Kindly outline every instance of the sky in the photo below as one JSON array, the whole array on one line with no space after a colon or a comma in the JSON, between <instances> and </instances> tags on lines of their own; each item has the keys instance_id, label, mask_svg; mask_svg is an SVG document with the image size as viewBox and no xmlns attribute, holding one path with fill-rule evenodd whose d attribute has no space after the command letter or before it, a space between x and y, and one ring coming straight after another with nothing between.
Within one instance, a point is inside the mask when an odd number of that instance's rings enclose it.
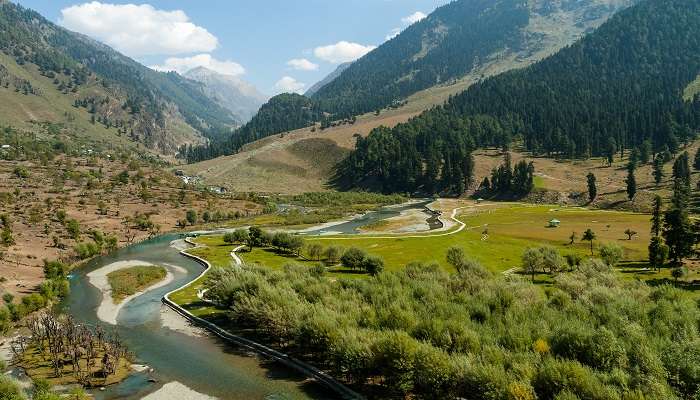
<instances>
[{"instance_id":1,"label":"sky","mask_svg":"<svg viewBox=\"0 0 700 400\"><path fill-rule=\"evenodd\" d=\"M144 2L128 1L16 0L19 4L37 11L50 20L71 30L83 33L105 43L149 67L183 73L196 66L202 66L240 78L253 84L262 92L269 95L285 92L302 92L334 70L339 63L357 59L403 29L421 19L448 0L182 0L178 1L150 0Z\"/></svg>"}]
</instances>

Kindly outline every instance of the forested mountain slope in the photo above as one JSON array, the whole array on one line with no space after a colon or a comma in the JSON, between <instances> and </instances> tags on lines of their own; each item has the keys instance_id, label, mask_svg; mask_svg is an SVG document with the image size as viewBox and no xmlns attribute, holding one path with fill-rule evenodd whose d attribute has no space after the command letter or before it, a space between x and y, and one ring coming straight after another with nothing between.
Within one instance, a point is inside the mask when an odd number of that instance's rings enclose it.
<instances>
[{"instance_id":1,"label":"forested mountain slope","mask_svg":"<svg viewBox=\"0 0 700 400\"><path fill-rule=\"evenodd\" d=\"M683 91L697 77L700 70L700 4L695 0L646 0L638 5L621 12L593 33L555 55L524 70L512 71L478 83L446 104L392 130L378 129L364 139L358 139L357 148L339 167L335 182L342 187L367 186L386 191L397 191L460 192L472 182L470 150L480 146L507 146L515 137L521 137L527 149L535 153L573 157L586 157L605 154L651 141L656 152L668 147L673 152L681 141L691 140L700 124L700 98L684 102Z\"/></svg>"},{"instance_id":2,"label":"forested mountain slope","mask_svg":"<svg viewBox=\"0 0 700 400\"><path fill-rule=\"evenodd\" d=\"M5 56L0 72L11 85L16 88L15 82L20 82L18 92L8 86L10 93L0 93L3 96L13 97L17 93L27 96L48 96L46 91L33 91L33 87L42 86L36 80L47 80L53 84L50 94L61 94L76 108L88 110L91 125L101 124L107 129L115 128L118 134L165 153L173 153L182 143L197 143L202 141L202 135L213 137L229 132L228 126L235 122L230 113L206 96L198 83L186 79L174 73L156 72L85 36L71 32L57 26L33 11L9 2L0 2L0 49ZM30 114L46 114L46 110L30 108L36 102L13 99ZM53 114L60 115L67 113L59 104ZM85 118L84 113L73 110L74 117ZM11 108L6 119L16 118ZM47 122L64 123L67 117ZM11 72L18 66L24 71Z\"/></svg>"},{"instance_id":3,"label":"forested mountain slope","mask_svg":"<svg viewBox=\"0 0 700 400\"><path fill-rule=\"evenodd\" d=\"M525 66L552 54L597 27L617 11L632 4L638 0L531 0L527 2L511 0L458 0L438 9L425 19L402 32L367 55L344 68L338 77L332 75L310 90L314 109L318 110L315 121L328 126L331 121L342 121L381 109L402 107L409 96L427 88L461 85L466 77L470 84L474 76L488 76L494 68L500 72ZM246 144L247 137L238 130L230 141L218 141L210 146L189 151L187 161L194 162L235 153L241 146L231 146L236 143ZM272 124L266 129L257 129L255 139L309 126L305 119L295 124L287 124L285 130L274 130Z\"/></svg>"},{"instance_id":4,"label":"forested mountain slope","mask_svg":"<svg viewBox=\"0 0 700 400\"><path fill-rule=\"evenodd\" d=\"M274 134L312 125L323 117L323 113L318 108L316 104L307 97L294 93L285 93L275 96L263 105L255 116L247 123L238 129L228 138L224 138L214 141L211 145L182 148L180 152L188 161L197 161L235 153L244 145Z\"/></svg>"},{"instance_id":5,"label":"forested mountain slope","mask_svg":"<svg viewBox=\"0 0 700 400\"><path fill-rule=\"evenodd\" d=\"M320 89L314 96L324 110L339 117L346 117L382 108L394 103L419 90L459 78L494 58L502 58L512 54L525 58L542 51L551 52L573 41L588 30L597 26L620 8L630 5L634 1L620 0L555 1L531 0L459 0L439 8L423 20L411 26L399 35L357 61L334 80Z\"/></svg>"}]
</instances>

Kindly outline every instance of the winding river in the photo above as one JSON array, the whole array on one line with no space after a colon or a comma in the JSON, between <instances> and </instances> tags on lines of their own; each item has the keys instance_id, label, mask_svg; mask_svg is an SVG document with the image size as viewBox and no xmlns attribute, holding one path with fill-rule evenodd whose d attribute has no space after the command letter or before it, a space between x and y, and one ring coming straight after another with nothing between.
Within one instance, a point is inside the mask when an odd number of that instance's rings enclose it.
<instances>
[{"instance_id":1,"label":"winding river","mask_svg":"<svg viewBox=\"0 0 700 400\"><path fill-rule=\"evenodd\" d=\"M81 322L92 325L102 324L109 332L116 328L97 319L96 310L102 299L102 293L88 282L86 275L92 271L118 261L138 260L160 265L182 267L170 269L175 279L166 286L150 291L128 302L118 315L118 334L135 356L137 363L147 365L153 371L134 374L124 382L93 393L96 399L138 399L157 390L165 383L178 382L201 394L224 399L240 400L313 399L335 399L337 395L284 366L244 352L206 332L189 327L180 317L160 302L164 294L194 279L202 271L202 266L193 260L182 256L171 244L179 235L169 234L122 249L108 256L96 258L70 275L71 294L62 305L63 310ZM426 203L414 203L367 214L348 223L329 228L333 231L351 234L360 226L397 215L401 211L413 208L422 210ZM306 234L316 234L320 232L311 231Z\"/></svg>"}]
</instances>

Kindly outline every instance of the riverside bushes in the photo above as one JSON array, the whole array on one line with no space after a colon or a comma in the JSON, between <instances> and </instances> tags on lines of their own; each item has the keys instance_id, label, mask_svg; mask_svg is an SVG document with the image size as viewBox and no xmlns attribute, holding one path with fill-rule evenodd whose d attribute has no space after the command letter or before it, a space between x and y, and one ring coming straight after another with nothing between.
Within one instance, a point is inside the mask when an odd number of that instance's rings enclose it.
<instances>
[{"instance_id":1,"label":"riverside bushes","mask_svg":"<svg viewBox=\"0 0 700 400\"><path fill-rule=\"evenodd\" d=\"M208 281L209 297L228 308L228 316L235 325L253 328L259 337L297 355L305 355L312 363L332 371L335 376L350 383L369 386L379 399L412 395L424 399L462 398L479 400L506 399L695 399L700 391L700 312L698 304L678 289L667 286L652 288L638 282L621 282L599 262L584 262L576 272L559 275L552 286L544 290L518 277L504 278L478 272L479 268L467 268L456 274L448 274L435 265L411 264L399 272L383 272L370 279L329 279L306 268L289 266L280 272L252 267L214 271Z\"/></svg>"}]
</instances>

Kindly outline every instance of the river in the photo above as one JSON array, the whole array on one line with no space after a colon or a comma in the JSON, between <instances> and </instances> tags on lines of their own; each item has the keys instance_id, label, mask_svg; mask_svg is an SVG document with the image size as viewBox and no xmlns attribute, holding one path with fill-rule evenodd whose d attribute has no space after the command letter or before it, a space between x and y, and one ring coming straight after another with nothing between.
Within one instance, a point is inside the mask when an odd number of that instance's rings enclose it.
<instances>
[{"instance_id":1,"label":"river","mask_svg":"<svg viewBox=\"0 0 700 400\"><path fill-rule=\"evenodd\" d=\"M163 325L162 313L174 313L161 303L161 299L164 294L194 279L202 270L202 265L181 255L170 243L179 237L173 233L121 249L112 254L91 260L87 265L74 271L70 276L71 294L60 307L83 324L102 325L110 332L114 327L97 320L96 310L102 299L100 291L90 284L86 276L89 272L118 261L137 260L160 265L173 265L183 268L181 272L171 269L175 278L169 285L145 293L126 304L119 314L117 332L130 351L135 355L135 362L152 368L153 372L135 374L121 383L93 393L97 400L124 399L138 399L156 390L164 383L176 381L197 392L222 399L242 400L311 399L336 399L337 395L284 366L244 352L212 335L206 334L194 335ZM401 211L412 208L423 209L426 203L413 203L402 207L387 208L365 215L347 223L329 229L351 234L360 226L397 215ZM311 231L306 234L317 234L321 231ZM180 318L171 314L170 318Z\"/></svg>"}]
</instances>

